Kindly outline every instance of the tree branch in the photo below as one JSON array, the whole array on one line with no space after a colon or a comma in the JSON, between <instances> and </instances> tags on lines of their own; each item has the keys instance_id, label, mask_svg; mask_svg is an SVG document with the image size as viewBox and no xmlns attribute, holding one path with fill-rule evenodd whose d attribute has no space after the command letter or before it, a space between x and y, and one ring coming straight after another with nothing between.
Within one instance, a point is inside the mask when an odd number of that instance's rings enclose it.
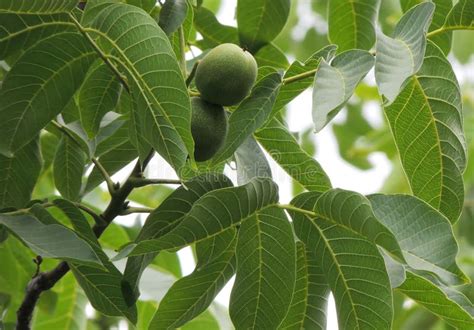
<instances>
[{"instance_id":1,"label":"tree branch","mask_svg":"<svg viewBox=\"0 0 474 330\"><path fill-rule=\"evenodd\" d=\"M33 277L27 285L25 297L17 312L17 321L16 330L30 330L30 324L36 304L42 292L51 289L70 269L68 263L63 261L55 268L47 272L40 272ZM152 150L142 164L138 160L130 175L124 183L111 197L111 201L105 210L100 216L103 220L103 224L95 224L93 228L96 237L100 237L110 223L118 216L122 214L127 207L125 200L134 188L130 178L141 177L144 169L155 154Z\"/></svg>"}]
</instances>

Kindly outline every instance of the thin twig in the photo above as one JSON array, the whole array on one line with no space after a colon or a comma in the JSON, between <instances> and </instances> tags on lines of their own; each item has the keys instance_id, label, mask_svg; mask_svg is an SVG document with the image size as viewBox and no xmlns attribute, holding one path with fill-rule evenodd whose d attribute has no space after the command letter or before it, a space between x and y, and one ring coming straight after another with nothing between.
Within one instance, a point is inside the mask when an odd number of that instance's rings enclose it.
<instances>
[{"instance_id":1,"label":"thin twig","mask_svg":"<svg viewBox=\"0 0 474 330\"><path fill-rule=\"evenodd\" d=\"M79 203L74 203L75 206L87 213L92 217L97 225L105 225L106 223L102 217L90 208L83 204Z\"/></svg>"},{"instance_id":2,"label":"thin twig","mask_svg":"<svg viewBox=\"0 0 474 330\"><path fill-rule=\"evenodd\" d=\"M17 321L16 330L30 330L30 324L35 307L41 293L52 288L70 269L68 263L63 261L55 268L47 272L40 272L28 283L25 296L17 312ZM106 209L100 216L105 222L100 225L96 223L93 227L93 231L97 237L100 237L109 224L127 208L125 200L134 188L129 179L132 177L141 177L144 169L155 153L152 150L143 162L137 161L135 166L130 175L124 183L116 192L112 197Z\"/></svg>"},{"instance_id":3,"label":"thin twig","mask_svg":"<svg viewBox=\"0 0 474 330\"><path fill-rule=\"evenodd\" d=\"M107 171L100 162L99 160L94 157L91 158L91 159L95 166L99 171L104 179L107 185L108 190L111 195L115 194L118 185L113 182L110 176Z\"/></svg>"}]
</instances>

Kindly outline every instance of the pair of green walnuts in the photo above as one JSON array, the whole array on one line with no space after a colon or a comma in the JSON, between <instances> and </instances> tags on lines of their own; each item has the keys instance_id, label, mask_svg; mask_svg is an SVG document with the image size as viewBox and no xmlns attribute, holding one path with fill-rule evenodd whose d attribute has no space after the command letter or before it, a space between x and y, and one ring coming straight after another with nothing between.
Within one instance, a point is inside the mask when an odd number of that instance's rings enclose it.
<instances>
[{"instance_id":1,"label":"pair of green walnuts","mask_svg":"<svg viewBox=\"0 0 474 330\"><path fill-rule=\"evenodd\" d=\"M191 97L192 113L191 128L195 146L194 156L196 161L201 162L211 159L222 146L226 138L228 129L227 115L223 107L237 104L248 95L255 82L257 75L257 63L252 55L235 44L226 43L218 46L211 50L198 64L195 77L195 84L200 93L200 97Z\"/></svg>"}]
</instances>

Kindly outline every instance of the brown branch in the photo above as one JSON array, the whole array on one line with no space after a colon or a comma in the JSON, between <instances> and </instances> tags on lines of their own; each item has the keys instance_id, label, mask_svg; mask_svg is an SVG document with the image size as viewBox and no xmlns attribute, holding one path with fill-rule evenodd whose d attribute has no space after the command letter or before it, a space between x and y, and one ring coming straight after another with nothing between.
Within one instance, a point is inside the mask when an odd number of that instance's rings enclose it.
<instances>
[{"instance_id":1,"label":"brown branch","mask_svg":"<svg viewBox=\"0 0 474 330\"><path fill-rule=\"evenodd\" d=\"M36 304L42 292L51 289L70 269L68 263L63 261L55 268L47 272L38 272L30 281L27 286L25 296L21 305L17 312L17 321L16 330L30 330L30 324ZM144 169L147 165L155 153L151 152L141 165L138 160L130 175L124 183L111 197L111 201L105 210L100 216L105 224L101 225L96 223L92 229L97 238L103 233L109 224L127 208L126 199L134 188L134 186L132 182L134 178L141 177Z\"/></svg>"}]
</instances>

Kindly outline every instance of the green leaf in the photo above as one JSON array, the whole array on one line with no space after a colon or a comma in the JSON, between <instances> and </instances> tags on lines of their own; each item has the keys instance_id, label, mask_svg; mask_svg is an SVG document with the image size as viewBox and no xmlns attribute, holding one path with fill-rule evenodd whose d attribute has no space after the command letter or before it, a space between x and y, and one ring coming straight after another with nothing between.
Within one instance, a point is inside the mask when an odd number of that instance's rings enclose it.
<instances>
[{"instance_id":1,"label":"green leaf","mask_svg":"<svg viewBox=\"0 0 474 330\"><path fill-rule=\"evenodd\" d=\"M192 156L194 143L192 139L190 127L191 115L190 101L185 82L173 51L166 36L153 19L144 11L134 6L119 4L111 4L100 12L88 30L95 37L103 52L112 54L113 60L118 69L127 79L135 106L133 111L138 114L138 132L145 141L151 145L177 171L184 166L188 153ZM135 31L127 38L120 38L124 32L131 30Z\"/></svg>"},{"instance_id":2,"label":"green leaf","mask_svg":"<svg viewBox=\"0 0 474 330\"><path fill-rule=\"evenodd\" d=\"M396 26L391 37L386 36L381 32L378 33L377 38L375 68L375 76L380 94L384 96L390 103L396 98L407 78L416 73L422 64L425 51L426 41L426 35L435 7L434 3L428 2L424 2L412 8L404 14Z\"/></svg>"},{"instance_id":3,"label":"green leaf","mask_svg":"<svg viewBox=\"0 0 474 330\"><path fill-rule=\"evenodd\" d=\"M87 299L81 288L79 287L72 274L66 274L54 287L54 291L57 295L58 299L52 314L44 312L39 308L35 316L32 327L38 330L60 329L65 330L77 330L85 328L87 321L86 309Z\"/></svg>"},{"instance_id":4,"label":"green leaf","mask_svg":"<svg viewBox=\"0 0 474 330\"><path fill-rule=\"evenodd\" d=\"M317 69L319 66L321 59L325 59L327 61L331 60L337 48L335 45L329 45L319 50L313 54L303 63L299 61L294 61L285 73L283 78L286 80L301 74ZM308 77L294 81L289 84L285 84L281 87L271 113L270 118L273 118L280 110L292 100L309 87L310 87L314 80L314 76L308 76Z\"/></svg>"},{"instance_id":5,"label":"green leaf","mask_svg":"<svg viewBox=\"0 0 474 330\"><path fill-rule=\"evenodd\" d=\"M458 218L462 208L464 192L461 174L466 166L466 149L462 126L461 103L461 96L456 77L449 63L439 48L429 42L426 49L425 61L417 74L409 80L399 95L391 105L385 108L385 113L388 119L395 142L399 151L402 164L414 194L442 212L453 224Z\"/></svg>"},{"instance_id":6,"label":"green leaf","mask_svg":"<svg viewBox=\"0 0 474 330\"><path fill-rule=\"evenodd\" d=\"M27 285L35 271L35 265L31 261L34 256L32 252L13 235L9 235L8 239L0 244L0 258L2 265L0 273L0 295L6 295L10 298L5 310L3 311L0 320L6 323L9 322L16 323L17 317L16 312L23 300L24 296L24 291Z\"/></svg>"},{"instance_id":7,"label":"green leaf","mask_svg":"<svg viewBox=\"0 0 474 330\"><path fill-rule=\"evenodd\" d=\"M254 134L257 140L270 155L291 177L302 185L307 189L311 191L324 191L331 188L330 180L318 162L310 155L305 152L298 143L294 136L288 131L286 127L277 120L273 119L265 126Z\"/></svg>"},{"instance_id":8,"label":"green leaf","mask_svg":"<svg viewBox=\"0 0 474 330\"><path fill-rule=\"evenodd\" d=\"M271 178L272 174L270 166L262 150L253 137L249 136L240 146L236 151L234 155L237 169L237 181L239 185L248 183L252 178L259 177L267 177Z\"/></svg>"},{"instance_id":9,"label":"green leaf","mask_svg":"<svg viewBox=\"0 0 474 330\"><path fill-rule=\"evenodd\" d=\"M154 8L156 4L156 0L126 0L125 2L127 3L138 7L141 8L147 12L149 12Z\"/></svg>"},{"instance_id":10,"label":"green leaf","mask_svg":"<svg viewBox=\"0 0 474 330\"><path fill-rule=\"evenodd\" d=\"M297 272L296 283L292 299L288 313L279 328L287 330L292 329L315 329L326 330L326 318L327 302L330 291L325 279L324 274L314 254L306 249L303 243L299 242L296 243L297 251Z\"/></svg>"},{"instance_id":11,"label":"green leaf","mask_svg":"<svg viewBox=\"0 0 474 330\"><path fill-rule=\"evenodd\" d=\"M178 29L185 20L188 6L186 0L170 0L165 2L161 9L159 16L159 25L166 34L170 35Z\"/></svg>"},{"instance_id":12,"label":"green leaf","mask_svg":"<svg viewBox=\"0 0 474 330\"><path fill-rule=\"evenodd\" d=\"M58 13L65 13L71 11L77 4L77 0L57 0L53 1L49 0L33 0L29 1L7 0L2 0L0 3L0 12L16 13L21 14L36 14L43 13L47 14Z\"/></svg>"},{"instance_id":13,"label":"green leaf","mask_svg":"<svg viewBox=\"0 0 474 330\"><path fill-rule=\"evenodd\" d=\"M412 272L408 271L406 281L396 289L409 297L413 300L441 318L453 326L460 329L470 329L474 327L474 309L471 302L462 294L449 288L441 288L435 285L430 281Z\"/></svg>"},{"instance_id":14,"label":"green leaf","mask_svg":"<svg viewBox=\"0 0 474 330\"><path fill-rule=\"evenodd\" d=\"M285 53L282 52L277 46L271 43L263 47L255 54L255 58L259 67L264 66L270 66L279 69L287 69L289 65L288 59L286 57Z\"/></svg>"},{"instance_id":15,"label":"green leaf","mask_svg":"<svg viewBox=\"0 0 474 330\"><path fill-rule=\"evenodd\" d=\"M236 278L230 298L229 312L234 325L238 329L261 329L265 328L276 329L283 320L288 310L293 294L296 277L296 253L294 235L290 224L283 210L275 207L271 207L260 211L242 222L239 233L236 256L237 256L237 267Z\"/></svg>"},{"instance_id":16,"label":"green leaf","mask_svg":"<svg viewBox=\"0 0 474 330\"><path fill-rule=\"evenodd\" d=\"M42 162L38 140L34 139L22 148L12 157L6 157L0 154L0 210L8 207L21 208L25 206L31 198L31 195L41 170Z\"/></svg>"},{"instance_id":17,"label":"green leaf","mask_svg":"<svg viewBox=\"0 0 474 330\"><path fill-rule=\"evenodd\" d=\"M237 29L233 27L220 24L214 14L209 10L203 7L201 7L195 11L194 24L197 31L202 35L204 39L198 42L198 46L203 49L212 48L219 45L223 43L230 43L239 44Z\"/></svg>"},{"instance_id":18,"label":"green leaf","mask_svg":"<svg viewBox=\"0 0 474 330\"><path fill-rule=\"evenodd\" d=\"M321 194L317 201L313 210L317 215L318 219L321 218L338 224L361 235L376 244L382 247L398 259L404 261L404 256L395 236L388 228L377 219L375 215L369 200L360 194L355 192L339 189L332 189ZM320 195L309 192L308 195Z\"/></svg>"},{"instance_id":19,"label":"green leaf","mask_svg":"<svg viewBox=\"0 0 474 330\"><path fill-rule=\"evenodd\" d=\"M375 214L380 221L391 230L400 244L406 261L411 268L433 272L442 280L449 284L456 285L468 283L469 279L456 264L456 259L458 248L450 223L447 219L430 206L418 198L407 195L385 195L378 194L368 196Z\"/></svg>"},{"instance_id":20,"label":"green leaf","mask_svg":"<svg viewBox=\"0 0 474 330\"><path fill-rule=\"evenodd\" d=\"M474 3L469 0L459 0L449 13L446 18L446 22L442 28L445 29L472 29L474 26Z\"/></svg>"},{"instance_id":21,"label":"green leaf","mask_svg":"<svg viewBox=\"0 0 474 330\"><path fill-rule=\"evenodd\" d=\"M361 50L349 50L338 55L333 59L330 66L324 59L322 59L317 73L314 80L313 91L313 104L312 108L313 120L316 132L321 131L327 124L331 120L335 117L352 95L356 87L374 65L374 61L373 57L369 52Z\"/></svg>"},{"instance_id":22,"label":"green leaf","mask_svg":"<svg viewBox=\"0 0 474 330\"><path fill-rule=\"evenodd\" d=\"M119 81L107 65L101 62L93 67L89 71L85 80L79 92L78 99L78 105L80 109L80 117L81 123L89 138L94 138L98 133L102 119L107 112L114 110L118 102L121 88Z\"/></svg>"},{"instance_id":23,"label":"green leaf","mask_svg":"<svg viewBox=\"0 0 474 330\"><path fill-rule=\"evenodd\" d=\"M59 208L70 221L75 231L90 241L97 245L97 240L95 235L86 218L82 213L79 208L76 207L72 202L62 199L57 199L52 203Z\"/></svg>"},{"instance_id":24,"label":"green leaf","mask_svg":"<svg viewBox=\"0 0 474 330\"><path fill-rule=\"evenodd\" d=\"M193 273L181 279L174 283L160 303L159 307L150 323L150 327L154 329L163 329L178 328L202 313L211 304L215 297L234 274L235 270L235 256L236 230L232 228L200 244L208 244L215 255L212 259L202 264L200 259ZM223 238L221 244L216 246L216 239Z\"/></svg>"},{"instance_id":25,"label":"green leaf","mask_svg":"<svg viewBox=\"0 0 474 330\"><path fill-rule=\"evenodd\" d=\"M258 211L268 206L276 204L278 200L278 189L276 184L269 178L255 178L247 184L242 186L225 188L214 190L205 194L195 202L189 212L183 217L175 228L158 239L142 241L128 254L132 256L145 254L165 250L181 248L192 243L196 243L220 233L228 228L236 225L246 219L251 217Z\"/></svg>"},{"instance_id":26,"label":"green leaf","mask_svg":"<svg viewBox=\"0 0 474 330\"><path fill-rule=\"evenodd\" d=\"M161 237L167 234L181 222L186 215L192 208L194 204L200 197L213 190L219 189L232 186L232 182L228 178L223 175L210 173L201 176L197 176L172 192L148 217L143 227L135 240L137 243ZM155 257L156 253L128 258L124 275L130 285L134 288L136 297L138 295L138 282L142 273Z\"/></svg>"},{"instance_id":27,"label":"green leaf","mask_svg":"<svg viewBox=\"0 0 474 330\"><path fill-rule=\"evenodd\" d=\"M308 250L314 253L322 269L335 298L339 325L341 329L369 328L384 329L390 329L393 315L392 306L392 296L389 278L386 272L384 261L375 245L360 235L340 225L322 218L312 219L306 215L290 211L296 234L305 244ZM297 196L291 203L297 207L305 209L314 209L319 194L312 193Z\"/></svg>"},{"instance_id":28,"label":"green leaf","mask_svg":"<svg viewBox=\"0 0 474 330\"><path fill-rule=\"evenodd\" d=\"M96 267L103 265L94 251L88 243L79 237L71 230L59 224L44 224L35 217L31 215L24 215L12 216L4 214L0 214L0 223L4 225L14 233L28 246L37 254L45 258L51 258L71 261Z\"/></svg>"},{"instance_id":29,"label":"green leaf","mask_svg":"<svg viewBox=\"0 0 474 330\"><path fill-rule=\"evenodd\" d=\"M329 1L328 14L328 28L329 26L328 36L330 41L338 45L340 51L343 51L356 48L359 49L369 50L375 42L375 25L381 0L364 0L358 1L340 0Z\"/></svg>"},{"instance_id":30,"label":"green leaf","mask_svg":"<svg viewBox=\"0 0 474 330\"><path fill-rule=\"evenodd\" d=\"M238 107L229 117L229 130L223 146L213 158L213 165L217 164L225 160L230 157L245 140L266 122L273 106L281 84L281 75L277 72L273 72L260 79L253 88L251 93Z\"/></svg>"},{"instance_id":31,"label":"green leaf","mask_svg":"<svg viewBox=\"0 0 474 330\"><path fill-rule=\"evenodd\" d=\"M289 15L291 5L289 0L239 0L237 3L237 21L240 41L242 46L255 52L265 44L273 40L278 35L285 25Z\"/></svg>"},{"instance_id":32,"label":"green leaf","mask_svg":"<svg viewBox=\"0 0 474 330\"><path fill-rule=\"evenodd\" d=\"M67 136L63 136L60 141L57 149L53 165L53 170L55 185L56 187L63 197L70 200L77 201L81 190L82 183L82 179L85 169L86 156L76 143Z\"/></svg>"},{"instance_id":33,"label":"green leaf","mask_svg":"<svg viewBox=\"0 0 474 330\"><path fill-rule=\"evenodd\" d=\"M73 23L69 21L69 16L65 14L22 15L14 13L4 13L0 12L0 59L4 59L18 51L24 51L42 39L60 32L70 31L74 29Z\"/></svg>"},{"instance_id":34,"label":"green leaf","mask_svg":"<svg viewBox=\"0 0 474 330\"><path fill-rule=\"evenodd\" d=\"M82 82L89 66L97 55L80 34L62 33L43 40L33 47L18 60L3 82L0 97L2 101L0 105L0 153L8 156L16 152L34 138L47 123L63 110ZM56 88L61 85L61 89Z\"/></svg>"}]
</instances>

